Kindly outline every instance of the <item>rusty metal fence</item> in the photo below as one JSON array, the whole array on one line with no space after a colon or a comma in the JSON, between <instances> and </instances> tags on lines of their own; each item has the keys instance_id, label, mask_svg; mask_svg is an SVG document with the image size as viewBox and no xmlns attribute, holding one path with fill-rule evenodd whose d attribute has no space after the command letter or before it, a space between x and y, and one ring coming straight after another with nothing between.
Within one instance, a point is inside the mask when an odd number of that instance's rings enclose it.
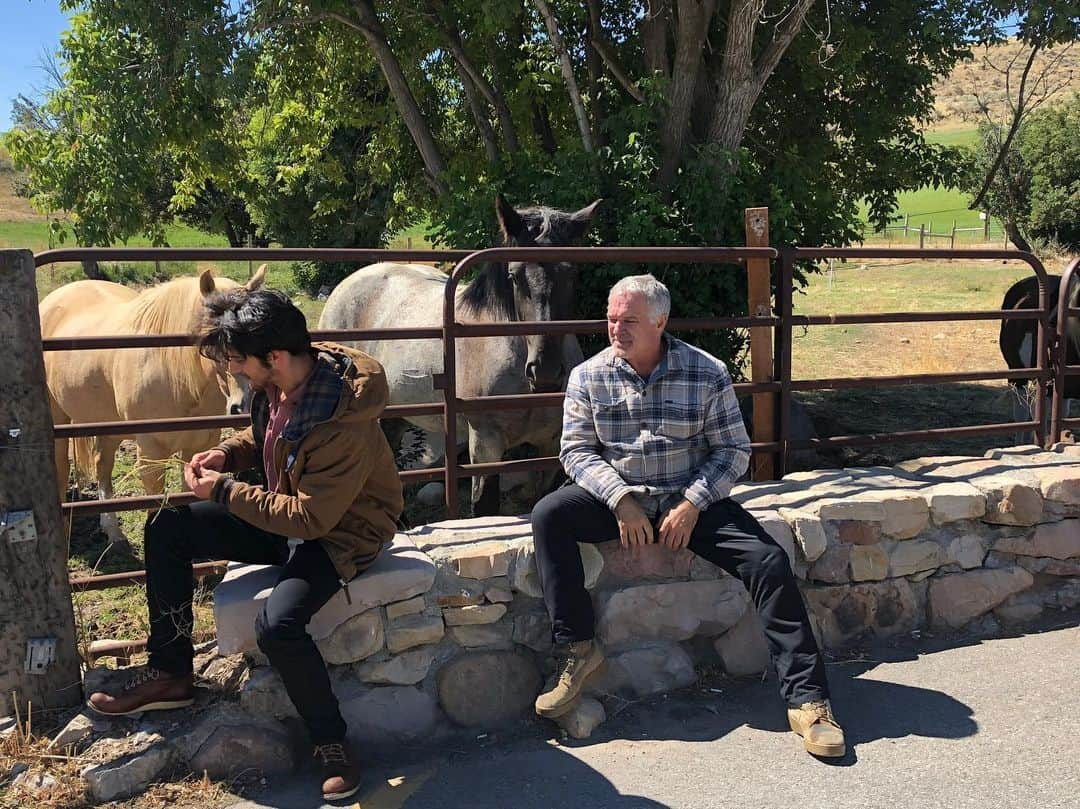
<instances>
[{"instance_id":1,"label":"rusty metal fence","mask_svg":"<svg viewBox=\"0 0 1080 809\"><path fill-rule=\"evenodd\" d=\"M561 405L563 393L459 398L457 394L456 345L459 339L500 335L600 333L606 329L606 320L470 323L456 321L454 293L468 271L484 263L525 260L603 263L740 265L753 258L773 262L776 296L774 315L670 320L671 330L773 327L774 363L770 381L735 384L737 395L774 393L779 403L774 434L751 443L753 453L773 453L778 477L785 473L789 451L798 449L866 445L1033 430L1040 445L1058 441L1064 428L1080 426L1080 418L1064 418L1065 377L1080 374L1080 366L1066 366L1067 318L1080 315L1080 309L1068 307L1067 289L1080 270L1080 260L1072 262L1061 278L1058 307L1049 307L1049 276L1039 259L1029 253L1006 250L859 248L497 248L475 251L380 250L305 248L89 248L51 250L34 256L37 268L61 262L102 261L270 261L315 260L363 263L385 261L456 262L445 289L442 324L424 328L312 331L314 339L347 340L442 339L445 369L434 381L444 400L427 404L391 405L384 413L386 418L441 414L445 433L446 459L442 467L399 472L403 484L443 479L448 515L458 515L458 480L463 477L552 468L559 463L555 457L477 464L456 463L457 419L460 414L480 411ZM881 377L853 377L792 380L792 339L795 326L948 321L1001 320L1012 318L1038 321L1038 346L1035 368ZM801 263L832 259L874 259L1006 259L1027 262L1039 281L1039 306L1035 309L821 315L795 315L792 308L796 267ZM998 380L1035 380L1039 391L1031 421L799 440L790 438L792 393L811 390ZM55 425L55 439L245 426L248 416L219 416ZM142 336L134 335L44 339L43 351L55 351L193 345L192 334ZM63 503L66 517L158 508L162 503L183 504L195 499L191 493ZM143 581L144 571L71 579L74 590L101 589ZM143 644L119 642L98 649L101 654L129 653ZM196 575L208 575L224 570L221 562L197 566ZM1046 393L1052 392L1049 430L1044 427Z\"/></svg>"}]
</instances>

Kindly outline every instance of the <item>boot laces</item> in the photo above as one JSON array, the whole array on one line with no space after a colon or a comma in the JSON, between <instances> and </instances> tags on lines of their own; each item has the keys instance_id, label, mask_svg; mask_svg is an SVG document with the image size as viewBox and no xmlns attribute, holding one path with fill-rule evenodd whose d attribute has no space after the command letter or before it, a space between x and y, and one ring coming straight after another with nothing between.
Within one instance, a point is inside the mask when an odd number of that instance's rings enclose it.
<instances>
[{"instance_id":1,"label":"boot laces","mask_svg":"<svg viewBox=\"0 0 1080 809\"><path fill-rule=\"evenodd\" d=\"M126 685L126 690L132 690L145 683L160 679L162 673L158 670L149 666L139 670L133 675L129 679Z\"/></svg>"},{"instance_id":2,"label":"boot laces","mask_svg":"<svg viewBox=\"0 0 1080 809\"><path fill-rule=\"evenodd\" d=\"M805 703L801 706L801 710L813 715L815 722L820 721L839 727L831 712L831 708L827 700L819 700Z\"/></svg>"},{"instance_id":3,"label":"boot laces","mask_svg":"<svg viewBox=\"0 0 1080 809\"><path fill-rule=\"evenodd\" d=\"M579 661L577 657L568 646L557 654L556 661L556 678L558 682L572 677L574 671Z\"/></svg>"},{"instance_id":4,"label":"boot laces","mask_svg":"<svg viewBox=\"0 0 1080 809\"><path fill-rule=\"evenodd\" d=\"M324 766L328 766L332 764L341 765L347 765L347 760L343 745L339 743L329 743L331 744L315 745L315 754L321 758Z\"/></svg>"}]
</instances>

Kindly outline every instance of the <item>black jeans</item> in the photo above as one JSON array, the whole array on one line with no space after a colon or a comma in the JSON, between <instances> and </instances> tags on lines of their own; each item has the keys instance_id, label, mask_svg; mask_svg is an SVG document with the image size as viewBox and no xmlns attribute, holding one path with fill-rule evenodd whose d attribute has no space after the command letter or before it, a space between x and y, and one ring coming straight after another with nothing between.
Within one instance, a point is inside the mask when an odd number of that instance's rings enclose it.
<instances>
[{"instance_id":1,"label":"black jeans","mask_svg":"<svg viewBox=\"0 0 1080 809\"><path fill-rule=\"evenodd\" d=\"M229 513L225 506L207 500L176 508L166 508L148 519L145 532L145 547L150 633L148 646L150 666L169 673L183 674L192 672L192 603L194 588L191 562L207 558L283 566L277 583L256 620L257 643L282 678L287 692L316 745L343 741L347 729L330 685L326 666L305 625L340 587L338 573L319 541L302 542L290 558L287 538L258 529Z\"/></svg>"},{"instance_id":2,"label":"black jeans","mask_svg":"<svg viewBox=\"0 0 1080 809\"><path fill-rule=\"evenodd\" d=\"M740 579L747 589L763 623L772 661L779 677L781 695L789 706L829 697L824 664L812 632L805 607L785 551L775 542L753 517L734 501L725 498L701 513L690 540L688 549ZM612 511L578 485L568 485L544 497L532 510L532 525L538 571L556 643L569 643L594 637L594 614L591 599L584 585L584 570L576 542L597 543L619 538L618 524Z\"/></svg>"}]
</instances>

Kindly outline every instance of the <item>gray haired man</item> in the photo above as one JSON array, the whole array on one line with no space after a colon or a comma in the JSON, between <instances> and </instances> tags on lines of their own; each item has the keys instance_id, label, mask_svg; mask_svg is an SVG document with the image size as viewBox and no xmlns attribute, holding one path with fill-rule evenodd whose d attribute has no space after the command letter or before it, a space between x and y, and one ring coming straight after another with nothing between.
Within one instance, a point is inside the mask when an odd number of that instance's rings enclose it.
<instances>
[{"instance_id":1,"label":"gray haired man","mask_svg":"<svg viewBox=\"0 0 1080 809\"><path fill-rule=\"evenodd\" d=\"M540 716L559 717L572 709L589 677L601 668L605 656L594 636L594 615L577 543L619 539L625 549L659 541L674 552L687 548L743 581L760 616L792 729L802 737L807 752L827 758L845 755L844 735L831 712L825 670L787 555L747 511L728 497L732 486L749 465L749 442L727 368L718 359L664 333L671 305L667 288L650 274L621 279L610 291L607 312L609 347L572 370L566 392L560 459L572 483L543 498L532 511L532 522L537 562L558 658L555 679L535 701Z\"/></svg>"}]
</instances>

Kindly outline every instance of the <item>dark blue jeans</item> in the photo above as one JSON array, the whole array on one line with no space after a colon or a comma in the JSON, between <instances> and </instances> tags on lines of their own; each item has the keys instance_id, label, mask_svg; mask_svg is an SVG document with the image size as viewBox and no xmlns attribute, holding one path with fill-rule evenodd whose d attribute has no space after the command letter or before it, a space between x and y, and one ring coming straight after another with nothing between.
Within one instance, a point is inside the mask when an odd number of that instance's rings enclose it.
<instances>
[{"instance_id":1,"label":"dark blue jeans","mask_svg":"<svg viewBox=\"0 0 1080 809\"><path fill-rule=\"evenodd\" d=\"M733 500L723 499L701 513L690 540L688 549L743 581L760 616L784 700L791 706L829 697L823 660L815 641L804 604L786 554L753 517ZM570 484L542 498L532 510L532 525L538 571L556 643L569 643L594 637L594 610L584 583L584 571L577 542L596 543L620 538L617 521L611 510L579 486Z\"/></svg>"},{"instance_id":2,"label":"dark blue jeans","mask_svg":"<svg viewBox=\"0 0 1080 809\"><path fill-rule=\"evenodd\" d=\"M186 506L164 509L148 519L145 532L145 547L150 633L148 648L150 666L178 675L192 671L192 602L194 590L192 562L204 559L224 559L246 563L282 565L281 574L256 621L257 643L281 678L315 745L343 741L347 729L330 685L326 666L305 625L340 587L337 571L319 541L305 541L298 546L290 559L287 538L258 529L229 513L225 506L207 500Z\"/></svg>"}]
</instances>

